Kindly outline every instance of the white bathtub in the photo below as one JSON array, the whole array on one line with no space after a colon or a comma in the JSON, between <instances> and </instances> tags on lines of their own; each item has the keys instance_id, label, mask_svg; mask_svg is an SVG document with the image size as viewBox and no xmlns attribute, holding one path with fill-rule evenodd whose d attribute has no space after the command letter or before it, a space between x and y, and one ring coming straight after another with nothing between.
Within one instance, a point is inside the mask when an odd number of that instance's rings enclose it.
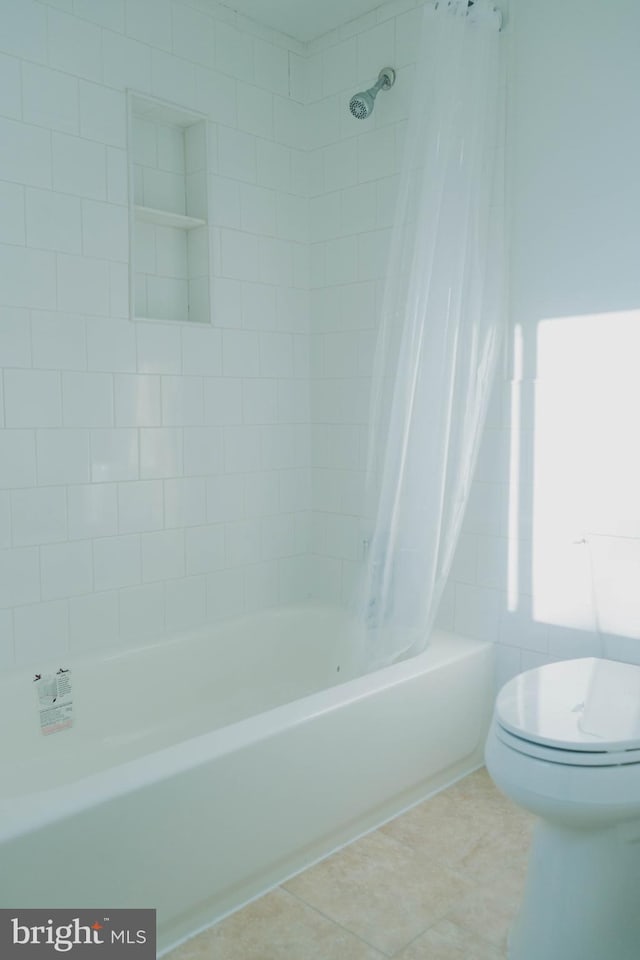
<instances>
[{"instance_id":1,"label":"white bathtub","mask_svg":"<svg viewBox=\"0 0 640 960\"><path fill-rule=\"evenodd\" d=\"M14 671L0 681L2 785L0 789L0 907L157 907L160 952L339 846L479 765L491 712L493 659L491 646L438 632L426 653L365 677L349 678L348 622L342 613L317 606L276 610L139 649L64 662L73 669L75 727L49 736L41 735L30 671Z\"/></svg>"}]
</instances>

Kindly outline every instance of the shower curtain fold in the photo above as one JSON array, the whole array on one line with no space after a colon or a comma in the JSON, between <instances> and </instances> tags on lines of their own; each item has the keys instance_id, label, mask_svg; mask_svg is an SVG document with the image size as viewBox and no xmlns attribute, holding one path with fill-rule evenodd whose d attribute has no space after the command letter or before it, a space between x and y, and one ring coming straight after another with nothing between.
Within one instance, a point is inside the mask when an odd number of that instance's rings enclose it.
<instances>
[{"instance_id":1,"label":"shower curtain fold","mask_svg":"<svg viewBox=\"0 0 640 960\"><path fill-rule=\"evenodd\" d=\"M468 496L499 350L503 323L502 270L503 167L501 58L499 44L499 14L487 0L476 0L471 9L466 0L453 0L426 5L394 228L383 299L373 379L367 477L368 554L358 603L364 629L363 670L375 669L426 646L450 570Z\"/></svg>"}]
</instances>

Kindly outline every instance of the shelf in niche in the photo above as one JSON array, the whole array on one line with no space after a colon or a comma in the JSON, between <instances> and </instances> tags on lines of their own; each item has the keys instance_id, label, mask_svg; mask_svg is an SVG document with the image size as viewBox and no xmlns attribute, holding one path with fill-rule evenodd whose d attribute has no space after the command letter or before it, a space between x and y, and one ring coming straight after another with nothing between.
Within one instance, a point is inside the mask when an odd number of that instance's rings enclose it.
<instances>
[{"instance_id":1,"label":"shelf in niche","mask_svg":"<svg viewBox=\"0 0 640 960\"><path fill-rule=\"evenodd\" d=\"M158 225L172 227L188 230L207 225L207 220L196 218L156 208L139 205L135 205L135 215L137 220Z\"/></svg>"}]
</instances>

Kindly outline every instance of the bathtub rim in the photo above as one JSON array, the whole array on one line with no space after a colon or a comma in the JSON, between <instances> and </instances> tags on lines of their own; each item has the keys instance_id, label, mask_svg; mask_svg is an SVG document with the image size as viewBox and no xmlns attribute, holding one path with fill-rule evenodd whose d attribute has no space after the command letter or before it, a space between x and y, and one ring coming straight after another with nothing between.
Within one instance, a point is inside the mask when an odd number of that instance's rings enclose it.
<instances>
[{"instance_id":1,"label":"bathtub rim","mask_svg":"<svg viewBox=\"0 0 640 960\"><path fill-rule=\"evenodd\" d=\"M97 806L194 768L202 762L240 750L248 744L266 740L291 727L295 727L350 703L372 696L381 689L398 685L431 670L448 665L473 654L480 655L493 646L490 642L471 639L449 631L434 630L430 644L422 653L371 673L353 678L273 707L251 716L191 737L55 787L0 799L0 844L45 827L58 820L68 818L91 806ZM99 657L105 660L167 647L201 635L203 631L199 629L182 635L162 638L159 644L147 644ZM282 608L282 611L309 611L340 612L340 608L315 605ZM246 618L233 618L224 624L238 623Z\"/></svg>"}]
</instances>

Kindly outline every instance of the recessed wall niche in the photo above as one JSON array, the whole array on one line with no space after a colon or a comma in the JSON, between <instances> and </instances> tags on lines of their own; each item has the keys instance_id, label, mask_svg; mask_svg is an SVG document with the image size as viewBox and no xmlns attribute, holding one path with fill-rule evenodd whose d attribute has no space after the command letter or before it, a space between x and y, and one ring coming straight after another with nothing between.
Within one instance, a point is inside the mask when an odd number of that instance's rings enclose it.
<instances>
[{"instance_id":1,"label":"recessed wall niche","mask_svg":"<svg viewBox=\"0 0 640 960\"><path fill-rule=\"evenodd\" d=\"M129 94L130 147L130 217L131 227L130 310L132 319L210 323L208 199L207 190L207 125L203 116L146 96Z\"/></svg>"}]
</instances>

